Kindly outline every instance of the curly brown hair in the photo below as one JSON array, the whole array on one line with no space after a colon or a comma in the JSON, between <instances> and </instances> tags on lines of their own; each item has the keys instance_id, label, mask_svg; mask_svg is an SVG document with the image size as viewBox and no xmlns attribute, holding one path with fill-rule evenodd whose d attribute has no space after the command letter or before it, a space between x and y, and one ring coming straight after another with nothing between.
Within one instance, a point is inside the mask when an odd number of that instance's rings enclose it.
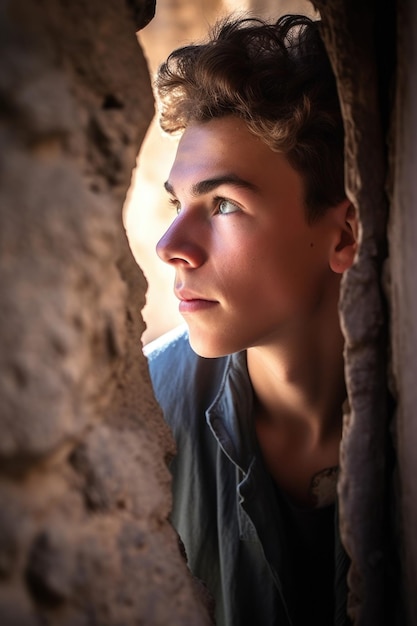
<instances>
[{"instance_id":1,"label":"curly brown hair","mask_svg":"<svg viewBox=\"0 0 417 626\"><path fill-rule=\"evenodd\" d=\"M173 51L159 69L155 82L159 104L161 128L171 134L181 132L191 123L199 123L232 114L243 119L252 133L258 136L274 151L284 152L293 167L303 175L308 220L312 221L345 198L344 183L344 130L335 80L327 54L320 36L320 22L298 15L285 15L272 24L256 18L227 19L218 23L211 33L209 40L200 44L186 46Z\"/></svg>"}]
</instances>

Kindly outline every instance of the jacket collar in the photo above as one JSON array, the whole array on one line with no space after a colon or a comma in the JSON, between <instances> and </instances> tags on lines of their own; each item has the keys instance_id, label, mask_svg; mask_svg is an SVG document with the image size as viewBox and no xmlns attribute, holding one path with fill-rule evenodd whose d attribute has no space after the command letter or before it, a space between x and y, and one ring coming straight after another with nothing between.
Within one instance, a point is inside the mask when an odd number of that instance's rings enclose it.
<instances>
[{"instance_id":1,"label":"jacket collar","mask_svg":"<svg viewBox=\"0 0 417 626\"><path fill-rule=\"evenodd\" d=\"M216 396L213 402L206 412L207 422L223 451L236 466L246 475L254 458L257 448L253 419L253 390L251 385L247 368L246 351L230 355L227 359L223 377Z\"/></svg>"}]
</instances>

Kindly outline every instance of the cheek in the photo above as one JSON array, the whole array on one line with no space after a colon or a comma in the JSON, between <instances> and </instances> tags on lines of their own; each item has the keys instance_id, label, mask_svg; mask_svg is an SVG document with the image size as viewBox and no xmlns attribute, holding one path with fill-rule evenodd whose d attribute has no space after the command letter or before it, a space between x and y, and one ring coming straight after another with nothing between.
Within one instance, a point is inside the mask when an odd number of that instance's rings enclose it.
<instances>
[{"instance_id":1,"label":"cheek","mask_svg":"<svg viewBox=\"0 0 417 626\"><path fill-rule=\"evenodd\" d=\"M262 303L264 308L273 304L278 297L278 293L283 291L283 284L285 280L285 264L283 258L277 254L277 249L271 250L257 242L253 244L248 244L224 258L221 265L217 265L217 274L220 279L223 293L230 306L247 310L252 310Z\"/></svg>"},{"instance_id":2,"label":"cheek","mask_svg":"<svg viewBox=\"0 0 417 626\"><path fill-rule=\"evenodd\" d=\"M295 301L308 297L309 291L313 289L318 279L322 274L322 264L312 255L308 244L302 244L292 241L280 241L276 238L271 242L266 241L252 248L248 249L247 254L241 265L238 283L242 299L252 308L262 302L264 307L283 307L292 306Z\"/></svg>"},{"instance_id":3,"label":"cheek","mask_svg":"<svg viewBox=\"0 0 417 626\"><path fill-rule=\"evenodd\" d=\"M256 297L261 297L272 303L278 298L283 298L306 285L317 268L317 251L306 233L294 233L292 229L287 229L285 233L274 224L269 224L262 232L244 231L243 233L232 230L218 240L212 258L217 282L226 297L237 299L250 307Z\"/></svg>"}]
</instances>

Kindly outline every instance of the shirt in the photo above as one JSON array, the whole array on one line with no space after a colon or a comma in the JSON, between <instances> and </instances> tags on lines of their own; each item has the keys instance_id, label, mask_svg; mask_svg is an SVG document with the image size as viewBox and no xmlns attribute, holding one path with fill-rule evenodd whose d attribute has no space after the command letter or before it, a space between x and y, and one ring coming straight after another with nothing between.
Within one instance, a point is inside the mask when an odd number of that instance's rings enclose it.
<instances>
[{"instance_id":1,"label":"shirt","mask_svg":"<svg viewBox=\"0 0 417 626\"><path fill-rule=\"evenodd\" d=\"M189 344L187 331L180 327L148 345L145 350L156 397L176 440L177 454L171 465L173 480L173 507L171 519L184 544L191 572L206 584L215 601L217 626L297 626L298 604L306 600L297 593L295 565L302 568L302 560L292 555L291 546L293 542L282 502L277 496L275 484L264 466L255 433L253 418L253 392L247 369L245 351L219 358L207 359L195 354ZM334 626L345 626L350 623L346 616L346 576L348 560L340 541L336 506L334 525L334 597L329 600L334 605ZM314 626L313 620L307 626Z\"/></svg>"}]
</instances>

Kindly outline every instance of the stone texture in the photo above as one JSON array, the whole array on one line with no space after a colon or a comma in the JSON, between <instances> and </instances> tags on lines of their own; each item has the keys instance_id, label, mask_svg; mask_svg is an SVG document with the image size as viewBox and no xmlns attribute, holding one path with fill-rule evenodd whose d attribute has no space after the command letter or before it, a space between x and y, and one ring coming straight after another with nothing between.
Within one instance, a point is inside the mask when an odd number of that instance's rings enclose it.
<instances>
[{"instance_id":1,"label":"stone texture","mask_svg":"<svg viewBox=\"0 0 417 626\"><path fill-rule=\"evenodd\" d=\"M136 28L150 19L155 3L147 1L5 0L0 6L0 277L2 291L0 313L0 392L2 397L0 454L0 623L8 626L59 625L72 626L210 624L182 557L175 534L167 521L170 508L170 482L166 461L174 452L173 442L155 401L141 347L142 322L140 312L145 300L146 282L131 255L122 223L122 207L139 147L154 111L147 65L136 39Z\"/></svg>"},{"instance_id":2,"label":"stone texture","mask_svg":"<svg viewBox=\"0 0 417 626\"><path fill-rule=\"evenodd\" d=\"M385 291L388 261L386 236L388 205L386 193L387 159L386 139L389 121L391 84L395 55L395 11L392 3L377 7L371 2L356 3L340 0L331 3L315 2L323 21L323 36L337 79L345 125L346 184L347 194L358 211L360 222L360 247L355 264L345 277L342 285L340 306L342 325L346 341L345 357L347 386L350 405L344 417L344 434L341 452L341 477L339 486L342 540L352 560L348 579L350 590L348 608L355 625L394 623L399 611L397 558L393 544L392 511L395 501L392 497L392 445L389 432L390 396L388 389L388 317Z\"/></svg>"},{"instance_id":3,"label":"stone texture","mask_svg":"<svg viewBox=\"0 0 417 626\"><path fill-rule=\"evenodd\" d=\"M397 43L398 63L395 104L390 149L390 162L391 166L390 187L392 205L389 229L391 288L392 365L394 394L397 400L396 420L393 429L398 453L398 497L395 502L398 533L397 539L403 562L404 581L403 586L405 616L402 622L413 626L417 625L417 597L415 592L417 576L417 454L417 422L416 417L417 395L416 375L417 371L417 277L415 263L417 232L417 180L416 176L417 156L417 88L415 77L417 62L417 7L415 3L404 0L398 3L397 31L399 35Z\"/></svg>"}]
</instances>

